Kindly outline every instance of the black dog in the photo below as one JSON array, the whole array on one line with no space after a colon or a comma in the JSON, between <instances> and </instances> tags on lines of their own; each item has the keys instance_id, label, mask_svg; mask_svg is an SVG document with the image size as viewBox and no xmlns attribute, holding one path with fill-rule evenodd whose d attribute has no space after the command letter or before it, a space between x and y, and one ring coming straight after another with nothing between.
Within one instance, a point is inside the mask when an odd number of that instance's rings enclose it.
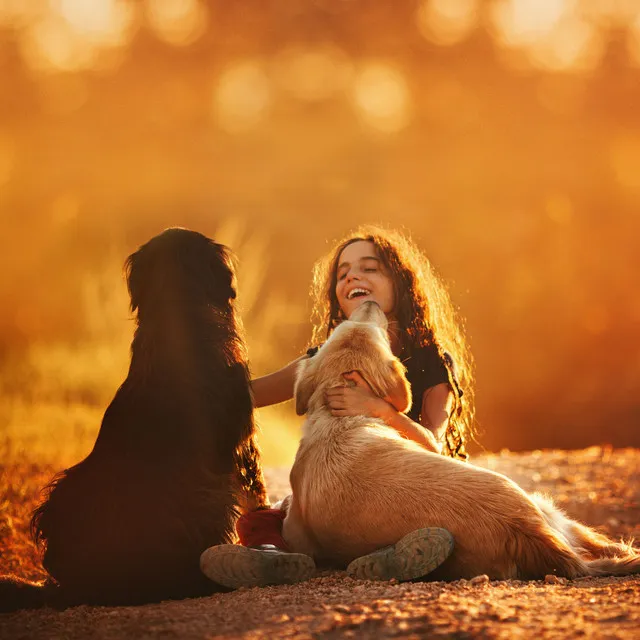
<instances>
[{"instance_id":1,"label":"black dog","mask_svg":"<svg viewBox=\"0 0 640 640\"><path fill-rule=\"evenodd\" d=\"M130 372L106 411L94 449L83 461L58 475L48 487L46 500L36 509L31 523L33 537L45 547L43 564L52 579L42 587L6 580L0 586L0 608L7 610L42 604L65 606L82 603L111 605L132 604L205 595L221 589L200 573L199 556L207 547L235 541L235 519L245 510L268 505L257 448L253 440L254 426L246 354L234 305L236 295L234 273L227 248L196 232L172 227L150 240L127 259L126 271L132 311L137 312L137 327L132 344Z\"/></svg>"}]
</instances>

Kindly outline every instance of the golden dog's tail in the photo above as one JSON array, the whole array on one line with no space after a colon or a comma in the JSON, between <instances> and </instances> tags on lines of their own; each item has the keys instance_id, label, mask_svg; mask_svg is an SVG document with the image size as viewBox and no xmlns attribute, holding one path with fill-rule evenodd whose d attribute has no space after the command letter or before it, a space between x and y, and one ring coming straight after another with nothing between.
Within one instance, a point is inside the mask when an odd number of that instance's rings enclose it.
<instances>
[{"instance_id":1,"label":"golden dog's tail","mask_svg":"<svg viewBox=\"0 0 640 640\"><path fill-rule=\"evenodd\" d=\"M610 575L614 576L636 574L640 573L640 553L633 546L632 542L616 542L580 523L572 522L569 528L569 537L573 545L578 547L578 552L590 558L586 563L591 576Z\"/></svg>"},{"instance_id":2,"label":"golden dog's tail","mask_svg":"<svg viewBox=\"0 0 640 640\"><path fill-rule=\"evenodd\" d=\"M634 548L632 543L616 542L608 537L570 518L548 498L539 494L532 494L532 499L540 509L551 531L551 535L562 543L562 547L568 547L571 554L576 556L584 566L579 569L587 572L579 575L599 576L608 575L624 575L640 573L640 553Z\"/></svg>"},{"instance_id":3,"label":"golden dog's tail","mask_svg":"<svg viewBox=\"0 0 640 640\"><path fill-rule=\"evenodd\" d=\"M579 577L612 575L616 576L640 573L640 554L630 544L614 542L583 525L574 522L572 526L562 531L558 531L544 522L530 523L519 523L513 531L509 545L509 554L516 564L518 577L526 579L541 579L550 574L572 579Z\"/></svg>"},{"instance_id":4,"label":"golden dog's tail","mask_svg":"<svg viewBox=\"0 0 640 640\"><path fill-rule=\"evenodd\" d=\"M625 556L604 558L588 561L587 565L589 569L589 575L596 576L618 576L636 574L640 574L640 554L634 553L630 553Z\"/></svg>"},{"instance_id":5,"label":"golden dog's tail","mask_svg":"<svg viewBox=\"0 0 640 640\"><path fill-rule=\"evenodd\" d=\"M574 578L592 575L588 565L556 532L544 523L532 530L530 527L518 527L509 544L509 554L516 564L518 577L524 579L543 579L546 575L551 574L568 578Z\"/></svg>"}]
</instances>

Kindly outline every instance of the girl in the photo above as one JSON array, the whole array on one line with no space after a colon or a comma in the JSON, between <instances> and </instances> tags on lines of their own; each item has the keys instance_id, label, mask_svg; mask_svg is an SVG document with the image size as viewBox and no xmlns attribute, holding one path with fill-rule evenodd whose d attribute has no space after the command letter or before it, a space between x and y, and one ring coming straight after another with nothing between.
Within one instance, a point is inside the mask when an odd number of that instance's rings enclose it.
<instances>
[{"instance_id":1,"label":"girl","mask_svg":"<svg viewBox=\"0 0 640 640\"><path fill-rule=\"evenodd\" d=\"M338 244L330 254L315 265L313 278L314 318L313 343L317 344L367 299L377 302L389 319L389 334L393 352L405 365L412 392L412 407L406 415L395 410L393 398L379 398L357 371L345 372L344 377L353 386L335 387L327 393L326 402L335 416L364 415L379 418L402 435L437 453L467 460L465 445L472 433L474 410L472 359L459 322L445 288L434 272L429 262L403 234L366 226ZM267 509L248 513L237 521L237 531L242 545L222 545L206 549L201 558L201 568L213 581L232 588L294 582L309 578L315 571L314 560L302 554L289 553L281 532L286 510ZM445 529L427 528L412 532L395 545L354 560L346 570L355 577L406 580L426 575L447 558L453 547L452 536ZM317 346L279 371L252 381L252 388L256 408L292 399L297 364L303 358L314 357Z\"/></svg>"}]
</instances>

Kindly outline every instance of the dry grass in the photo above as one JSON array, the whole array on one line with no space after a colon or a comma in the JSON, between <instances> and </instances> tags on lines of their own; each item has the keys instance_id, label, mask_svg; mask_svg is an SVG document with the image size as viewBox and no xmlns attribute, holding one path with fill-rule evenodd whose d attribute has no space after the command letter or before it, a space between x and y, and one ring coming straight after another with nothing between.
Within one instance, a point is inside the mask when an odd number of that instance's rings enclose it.
<instances>
[{"instance_id":1,"label":"dry grass","mask_svg":"<svg viewBox=\"0 0 640 640\"><path fill-rule=\"evenodd\" d=\"M36 580L45 579L45 574L40 563L40 555L29 536L29 523L32 511L36 507L41 489L50 481L54 471L53 466L33 463L23 455L17 455L9 440L5 440L0 446L0 456L4 462L0 466L0 574L11 573L26 578Z\"/></svg>"},{"instance_id":2,"label":"dry grass","mask_svg":"<svg viewBox=\"0 0 640 640\"><path fill-rule=\"evenodd\" d=\"M113 256L102 270L84 275L77 312L83 315L84 332L73 340L53 343L33 343L22 353L12 354L0 363L0 437L11 443L6 460L14 457L60 468L76 462L89 452L97 435L102 415L127 371L129 360L129 348L134 326L128 310L128 297L122 274L122 264L131 247L112 252ZM268 262L268 247L264 238L235 223L227 223L213 234L216 239L234 248L238 256L239 305L245 325L252 369L257 376L286 365L275 346L291 326L303 323L302 302L298 307L274 296L264 301L261 296L265 267ZM261 431L259 438L266 464L273 466L290 464L297 448L298 422L290 406L284 405L261 410L257 416Z\"/></svg>"}]
</instances>

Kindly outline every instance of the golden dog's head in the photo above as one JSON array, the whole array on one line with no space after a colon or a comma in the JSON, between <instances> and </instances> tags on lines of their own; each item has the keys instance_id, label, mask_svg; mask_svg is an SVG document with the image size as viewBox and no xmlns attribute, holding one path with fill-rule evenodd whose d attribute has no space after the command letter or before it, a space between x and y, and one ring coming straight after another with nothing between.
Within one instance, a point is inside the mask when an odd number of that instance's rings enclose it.
<instances>
[{"instance_id":1,"label":"golden dog's head","mask_svg":"<svg viewBox=\"0 0 640 640\"><path fill-rule=\"evenodd\" d=\"M324 392L327 388L346 384L343 374L350 371L359 371L375 393L382 398L389 396L395 390L396 397L399 389L404 397L405 411L410 407L411 397L410 386L406 379L404 367L392 353L387 332L387 319L376 302L365 302L335 329L327 341L312 358L302 360L297 370L294 392L297 414L301 415L317 408L324 403Z\"/></svg>"}]
</instances>

